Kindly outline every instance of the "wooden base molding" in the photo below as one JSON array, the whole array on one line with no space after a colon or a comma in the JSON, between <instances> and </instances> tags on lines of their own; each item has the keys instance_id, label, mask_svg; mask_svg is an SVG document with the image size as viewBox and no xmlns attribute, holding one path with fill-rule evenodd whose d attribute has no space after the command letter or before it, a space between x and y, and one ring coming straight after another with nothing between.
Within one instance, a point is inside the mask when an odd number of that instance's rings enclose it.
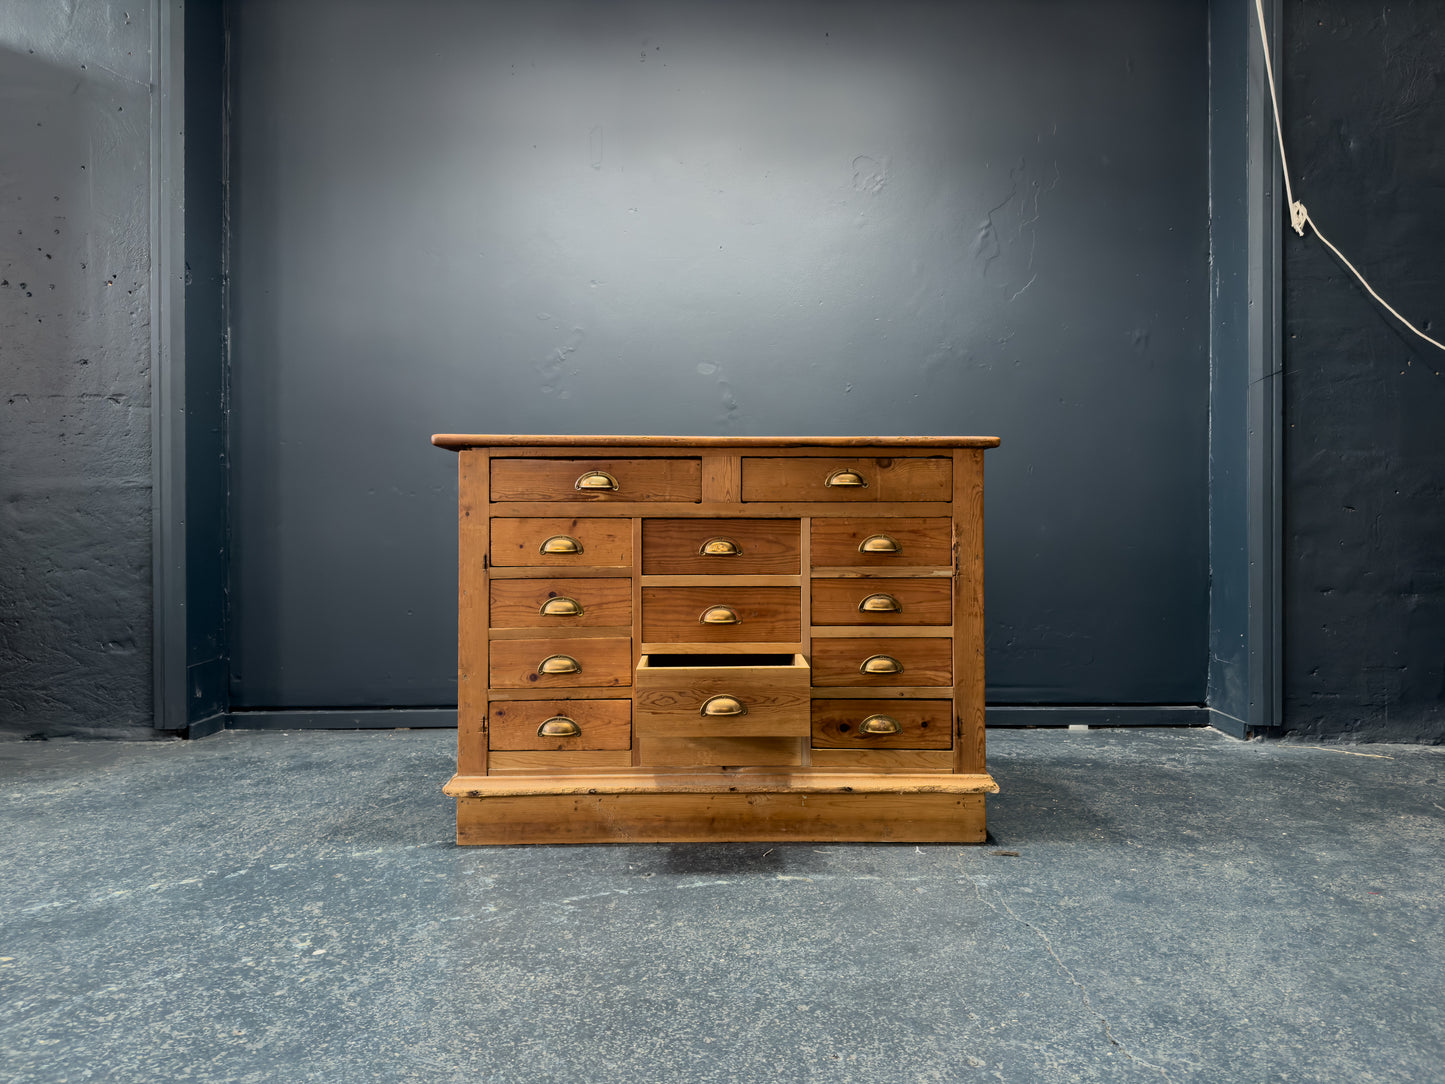
<instances>
[{"instance_id":1,"label":"wooden base molding","mask_svg":"<svg viewBox=\"0 0 1445 1084\"><path fill-rule=\"evenodd\" d=\"M984 795L949 793L814 793L796 792L683 793L662 791L647 793L545 794L460 798L457 805L458 844L675 843L731 841L784 842L980 843L986 838Z\"/></svg>"}]
</instances>

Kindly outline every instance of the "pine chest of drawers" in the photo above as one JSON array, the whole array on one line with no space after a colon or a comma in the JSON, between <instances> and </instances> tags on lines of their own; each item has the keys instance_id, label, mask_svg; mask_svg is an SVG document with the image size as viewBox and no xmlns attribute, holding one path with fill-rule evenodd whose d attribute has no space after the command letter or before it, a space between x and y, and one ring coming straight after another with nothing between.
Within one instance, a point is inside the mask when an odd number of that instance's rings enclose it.
<instances>
[{"instance_id":1,"label":"pine chest of drawers","mask_svg":"<svg viewBox=\"0 0 1445 1084\"><path fill-rule=\"evenodd\" d=\"M458 768L444 791L456 799L459 843L781 840L981 842L985 837L984 795L997 790L984 762L982 561L983 452L999 443L992 437L798 438L437 435L432 443L460 453Z\"/></svg>"}]
</instances>

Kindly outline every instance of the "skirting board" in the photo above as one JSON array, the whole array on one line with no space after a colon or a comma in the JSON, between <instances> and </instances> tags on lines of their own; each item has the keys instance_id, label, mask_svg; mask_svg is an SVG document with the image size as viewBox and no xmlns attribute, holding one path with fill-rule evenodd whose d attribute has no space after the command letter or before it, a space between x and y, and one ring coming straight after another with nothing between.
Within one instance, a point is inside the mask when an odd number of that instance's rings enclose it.
<instances>
[{"instance_id":1,"label":"skirting board","mask_svg":"<svg viewBox=\"0 0 1445 1084\"><path fill-rule=\"evenodd\" d=\"M397 708L393 709L315 709L238 711L212 717L190 727L186 736L199 739L224 729L353 729L456 728L455 708ZM1215 726L1232 734L1228 719L1205 707L1194 705L1135 706L1086 705L987 705L986 724L991 727L1057 727L1073 725L1096 727L1142 726Z\"/></svg>"},{"instance_id":2,"label":"skirting board","mask_svg":"<svg viewBox=\"0 0 1445 1084\"><path fill-rule=\"evenodd\" d=\"M991 727L1057 727L1075 725L1098 727L1142 726L1147 727L1190 726L1200 727L1215 725L1214 714L1208 707L1193 705L990 705L986 706L986 726Z\"/></svg>"},{"instance_id":3,"label":"skirting board","mask_svg":"<svg viewBox=\"0 0 1445 1084\"><path fill-rule=\"evenodd\" d=\"M225 729L269 729L282 730L305 729L380 729L455 728L457 724L456 708L395 708L391 709L313 709L234 711L226 716Z\"/></svg>"}]
</instances>

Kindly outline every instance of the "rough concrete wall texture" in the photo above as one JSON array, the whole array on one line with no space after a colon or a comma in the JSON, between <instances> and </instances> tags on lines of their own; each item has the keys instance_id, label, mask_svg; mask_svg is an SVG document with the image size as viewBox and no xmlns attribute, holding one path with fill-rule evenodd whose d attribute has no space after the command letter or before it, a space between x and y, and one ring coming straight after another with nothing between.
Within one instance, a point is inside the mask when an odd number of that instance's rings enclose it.
<instances>
[{"instance_id":1,"label":"rough concrete wall texture","mask_svg":"<svg viewBox=\"0 0 1445 1084\"><path fill-rule=\"evenodd\" d=\"M1301 735L1401 741L1445 742L1445 393L1445 354L1400 328L1312 235L1302 240L1289 232L1284 247L1285 493L1285 728ZM1322 229L1395 308L1437 339L1445 329L1445 23L1435 0L1368 7L1351 0L1294 0L1285 9L1283 52L1285 135L1295 192Z\"/></svg>"},{"instance_id":2,"label":"rough concrete wall texture","mask_svg":"<svg viewBox=\"0 0 1445 1084\"><path fill-rule=\"evenodd\" d=\"M146 736L151 733L151 495L149 223L151 8L149 0L55 4L22 0L0 4L0 735Z\"/></svg>"}]
</instances>

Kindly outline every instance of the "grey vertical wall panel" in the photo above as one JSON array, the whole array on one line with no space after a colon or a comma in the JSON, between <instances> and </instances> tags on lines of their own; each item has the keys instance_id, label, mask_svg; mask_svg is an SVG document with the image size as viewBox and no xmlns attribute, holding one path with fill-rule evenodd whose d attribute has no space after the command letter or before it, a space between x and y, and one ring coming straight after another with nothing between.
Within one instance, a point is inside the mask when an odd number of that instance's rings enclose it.
<instances>
[{"instance_id":1,"label":"grey vertical wall panel","mask_svg":"<svg viewBox=\"0 0 1445 1084\"><path fill-rule=\"evenodd\" d=\"M1207 653L1208 158L1206 4L1116 0L1100 3L408 3L249 0L233 7L233 696L241 708L446 704L453 683L454 460L426 446L430 431L785 433L999 433L1006 444L988 459L990 698L1017 703L1202 703Z\"/></svg>"},{"instance_id":2,"label":"grey vertical wall panel","mask_svg":"<svg viewBox=\"0 0 1445 1084\"><path fill-rule=\"evenodd\" d=\"M1286 414L1285 727L1296 734L1366 740L1445 742L1445 378L1445 355L1395 324L1313 236L1302 240L1289 232L1284 247ZM1439 339L1445 319L1445 76L1445 23L1437 3L1406 3L1370 10L1344 0L1303 3L1285 4L1283 109L1296 194L1322 229L1395 307Z\"/></svg>"},{"instance_id":3,"label":"grey vertical wall panel","mask_svg":"<svg viewBox=\"0 0 1445 1084\"><path fill-rule=\"evenodd\" d=\"M0 3L0 733L142 737L150 734L152 706L149 208L151 1L83 4Z\"/></svg>"},{"instance_id":4,"label":"grey vertical wall panel","mask_svg":"<svg viewBox=\"0 0 1445 1084\"><path fill-rule=\"evenodd\" d=\"M1218 0L1210 5L1210 298L1211 302L1210 477L1210 590L1209 705L1231 719L1249 720L1249 550L1248 427L1247 410L1249 362L1249 197L1245 137L1250 44L1254 29L1252 0Z\"/></svg>"}]
</instances>

